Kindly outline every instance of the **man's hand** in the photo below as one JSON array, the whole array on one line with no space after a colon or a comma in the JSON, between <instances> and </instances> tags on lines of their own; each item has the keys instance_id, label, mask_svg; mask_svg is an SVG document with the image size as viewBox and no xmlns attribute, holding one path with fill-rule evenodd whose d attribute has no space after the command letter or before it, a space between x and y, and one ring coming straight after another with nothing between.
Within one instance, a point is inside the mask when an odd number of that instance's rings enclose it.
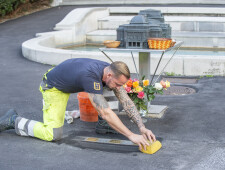
<instances>
[{"instance_id":1,"label":"man's hand","mask_svg":"<svg viewBox=\"0 0 225 170\"><path fill-rule=\"evenodd\" d=\"M145 139L150 141L151 143L156 141L155 135L153 134L151 130L144 128L146 127L142 127L141 126L140 131L142 135Z\"/></svg>"},{"instance_id":2,"label":"man's hand","mask_svg":"<svg viewBox=\"0 0 225 170\"><path fill-rule=\"evenodd\" d=\"M131 141L139 146L139 150L143 149L142 148L143 145L144 149L145 151L146 149L146 145L149 146L149 144L147 140L142 136L144 135L131 134L133 135L128 136L129 140L131 140Z\"/></svg>"}]
</instances>

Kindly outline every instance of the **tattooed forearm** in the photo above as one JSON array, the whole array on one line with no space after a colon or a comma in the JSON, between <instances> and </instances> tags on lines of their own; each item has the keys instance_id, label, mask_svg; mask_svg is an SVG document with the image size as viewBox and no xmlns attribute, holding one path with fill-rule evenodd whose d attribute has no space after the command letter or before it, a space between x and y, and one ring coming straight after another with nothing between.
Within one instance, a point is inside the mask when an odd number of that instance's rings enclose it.
<instances>
[{"instance_id":1,"label":"tattooed forearm","mask_svg":"<svg viewBox=\"0 0 225 170\"><path fill-rule=\"evenodd\" d=\"M93 104L95 105L98 112L101 113L102 110L108 108L109 108L109 106L103 95L99 94L95 94L89 93L90 99L92 103Z\"/></svg>"},{"instance_id":2,"label":"tattooed forearm","mask_svg":"<svg viewBox=\"0 0 225 170\"><path fill-rule=\"evenodd\" d=\"M114 89L114 92L118 99L121 103L122 104L124 109L130 118L136 123L139 128L143 127L144 125L141 118L139 113L136 107L133 102L127 94L124 88L122 87L119 89Z\"/></svg>"}]
</instances>

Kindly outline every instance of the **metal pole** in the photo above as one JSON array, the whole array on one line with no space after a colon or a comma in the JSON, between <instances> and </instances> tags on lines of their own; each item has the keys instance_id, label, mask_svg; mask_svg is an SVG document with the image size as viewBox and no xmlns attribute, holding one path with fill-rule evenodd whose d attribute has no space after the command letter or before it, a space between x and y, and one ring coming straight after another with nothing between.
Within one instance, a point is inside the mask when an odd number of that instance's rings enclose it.
<instances>
[{"instance_id":1,"label":"metal pole","mask_svg":"<svg viewBox=\"0 0 225 170\"><path fill-rule=\"evenodd\" d=\"M156 73L162 58L164 54L164 51L163 51L159 61L156 68L150 83L150 86L152 82Z\"/></svg>"},{"instance_id":2,"label":"metal pole","mask_svg":"<svg viewBox=\"0 0 225 170\"><path fill-rule=\"evenodd\" d=\"M132 58L134 63L137 75L137 76L139 80L139 75L135 61L133 55L132 50L131 52Z\"/></svg>"},{"instance_id":3,"label":"metal pole","mask_svg":"<svg viewBox=\"0 0 225 170\"><path fill-rule=\"evenodd\" d=\"M105 51L100 51L112 62L114 61L108 56L103 52Z\"/></svg>"},{"instance_id":4,"label":"metal pole","mask_svg":"<svg viewBox=\"0 0 225 170\"><path fill-rule=\"evenodd\" d=\"M178 51L182 44L179 46L178 47L174 52L172 56L162 70L155 81L154 82L153 84L155 84L163 72L164 70L167 66L177 51Z\"/></svg>"}]
</instances>

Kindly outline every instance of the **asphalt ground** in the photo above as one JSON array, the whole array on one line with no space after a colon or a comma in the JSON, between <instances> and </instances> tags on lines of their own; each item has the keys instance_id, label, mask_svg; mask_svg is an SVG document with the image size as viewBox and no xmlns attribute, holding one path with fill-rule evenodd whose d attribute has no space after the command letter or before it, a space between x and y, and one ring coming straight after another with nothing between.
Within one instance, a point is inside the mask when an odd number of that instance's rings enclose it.
<instances>
[{"instance_id":1,"label":"asphalt ground","mask_svg":"<svg viewBox=\"0 0 225 170\"><path fill-rule=\"evenodd\" d=\"M185 84L186 86L195 88L198 92L192 95L172 96L158 96L151 104L166 105L169 107L162 119L149 119L145 126L152 130L155 135L162 141L162 149L153 155L147 155L129 148L114 147L105 145L82 145L73 141L76 136L89 136L118 139L126 139L121 135L97 135L95 132L95 123L82 122L77 118L73 125L65 123L64 130L64 138L59 142L47 142L37 139L29 137L22 137L15 134L14 130L10 130L0 133L0 170L9 170L14 169L19 170L42 169L61 169L114 170L128 170L137 169L141 170L176 169L212 170L225 169L225 107L224 103L225 95L224 87L225 81L224 77L205 78L198 79L197 84ZM42 76L51 66L37 63L28 60L23 57L21 51L21 44L25 41L34 37L36 33L43 32L52 31L55 24L61 21L75 6L66 6L64 7L56 7L38 12L13 20L0 24L0 115L3 115L9 108L15 108L20 115L26 118L35 120L42 121L42 96L38 89ZM70 97L67 110L78 109L77 99L75 93ZM134 132L138 133L137 127L129 121L126 116L120 116L125 125Z\"/></svg>"}]
</instances>

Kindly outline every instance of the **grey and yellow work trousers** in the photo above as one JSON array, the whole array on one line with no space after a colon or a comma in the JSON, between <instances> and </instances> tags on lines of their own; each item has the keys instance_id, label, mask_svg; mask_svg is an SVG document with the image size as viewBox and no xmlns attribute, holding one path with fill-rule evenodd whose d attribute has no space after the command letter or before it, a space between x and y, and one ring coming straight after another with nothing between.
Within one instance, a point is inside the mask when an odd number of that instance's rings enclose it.
<instances>
[{"instance_id":1,"label":"grey and yellow work trousers","mask_svg":"<svg viewBox=\"0 0 225 170\"><path fill-rule=\"evenodd\" d=\"M69 97L70 93L65 93L53 87L54 88L46 89L44 91L43 86L40 86L40 90L42 94L43 98L43 123L32 120L30 120L20 117L17 118L15 122L15 129L17 134L23 136L30 136L38 138L47 141L53 141L61 139L61 138L63 134L63 129L65 114L67 104Z\"/></svg>"}]
</instances>

